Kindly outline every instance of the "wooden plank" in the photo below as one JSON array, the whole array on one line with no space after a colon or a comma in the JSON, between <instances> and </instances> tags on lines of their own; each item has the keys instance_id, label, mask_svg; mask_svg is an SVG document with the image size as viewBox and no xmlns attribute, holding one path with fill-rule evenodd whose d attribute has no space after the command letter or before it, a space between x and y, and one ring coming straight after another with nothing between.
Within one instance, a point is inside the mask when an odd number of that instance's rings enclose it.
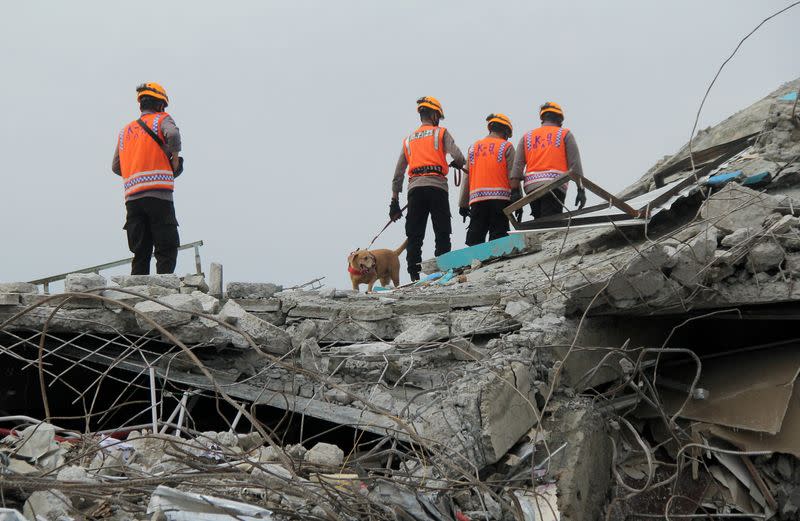
<instances>
[{"instance_id":1,"label":"wooden plank","mask_svg":"<svg viewBox=\"0 0 800 521\"><path fill-rule=\"evenodd\" d=\"M564 174L548 182L542 183L533 191L529 193L514 203L504 208L504 213L516 230L519 223L513 215L514 212L524 207L530 203L542 197L558 186L569 180L569 175Z\"/></svg>"},{"instance_id":2,"label":"wooden plank","mask_svg":"<svg viewBox=\"0 0 800 521\"><path fill-rule=\"evenodd\" d=\"M633 208L621 199L610 193L584 176L584 177L575 175L571 172L567 173L571 179L577 183L582 185L590 191L605 200L609 201L612 205L634 218L640 217L640 211Z\"/></svg>"}]
</instances>

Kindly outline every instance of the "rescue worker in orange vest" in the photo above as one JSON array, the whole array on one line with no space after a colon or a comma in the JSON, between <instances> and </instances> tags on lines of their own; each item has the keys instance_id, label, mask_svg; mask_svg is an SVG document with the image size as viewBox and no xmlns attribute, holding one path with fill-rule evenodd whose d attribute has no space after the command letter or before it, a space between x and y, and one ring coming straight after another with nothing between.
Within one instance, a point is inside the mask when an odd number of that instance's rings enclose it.
<instances>
[{"instance_id":1,"label":"rescue worker in orange vest","mask_svg":"<svg viewBox=\"0 0 800 521\"><path fill-rule=\"evenodd\" d=\"M447 175L450 166L462 169L465 163L464 157L446 128L439 126L440 120L444 118L443 110L439 101L432 97L427 96L417 99L417 108L422 124L404 140L401 153L397 162L393 179L389 216L394 221L402 216L399 197L407 169L409 178L408 195L408 210L406 219L407 251L407 268L412 281L418 280L421 269L421 252L429 214L431 219L435 236L435 256L451 251L451 216L448 195ZM448 164L447 159L448 154L453 158L452 162Z\"/></svg>"},{"instance_id":2,"label":"rescue worker in orange vest","mask_svg":"<svg viewBox=\"0 0 800 521\"><path fill-rule=\"evenodd\" d=\"M582 177L583 173L579 150L573 134L569 129L562 127L564 116L562 108L555 102L547 102L540 107L541 126L524 134L519 143L511 177L515 180L522 180L525 192L530 193L540 184L556 178L570 170L575 174ZM568 181L531 203L531 215L536 218L559 214L563 211L567 191ZM575 205L580 209L584 208L586 201L585 189L579 184Z\"/></svg>"},{"instance_id":3,"label":"rescue worker in orange vest","mask_svg":"<svg viewBox=\"0 0 800 521\"><path fill-rule=\"evenodd\" d=\"M112 171L123 178L126 209L127 213L125 227L130 251L134 254L131 269L131 275L145 275L150 273L151 258L155 253L157 273L174 273L179 243L178 227L173 202L174 178L182 173L181 140L179 130L171 116L164 111L169 102L165 89L157 83L150 82L137 87L137 98L141 112L140 118L130 123L120 131L112 163Z\"/></svg>"},{"instance_id":4,"label":"rescue worker in orange vest","mask_svg":"<svg viewBox=\"0 0 800 521\"><path fill-rule=\"evenodd\" d=\"M485 242L487 234L490 241L508 235L509 222L503 211L506 206L521 197L519 180L510 180L515 154L514 146L509 140L512 136L513 128L510 120L505 114L491 114L487 118L489 135L477 141L469 148L467 156L467 170L461 192L459 213L465 220L468 216L470 220L465 243L470 246Z\"/></svg>"}]
</instances>

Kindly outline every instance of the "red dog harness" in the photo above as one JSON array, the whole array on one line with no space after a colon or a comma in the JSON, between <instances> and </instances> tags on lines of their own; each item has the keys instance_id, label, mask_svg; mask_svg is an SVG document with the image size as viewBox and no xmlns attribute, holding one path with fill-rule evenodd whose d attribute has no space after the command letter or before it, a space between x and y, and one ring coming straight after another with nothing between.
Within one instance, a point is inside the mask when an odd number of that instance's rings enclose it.
<instances>
[{"instance_id":1,"label":"red dog harness","mask_svg":"<svg viewBox=\"0 0 800 521\"><path fill-rule=\"evenodd\" d=\"M371 272L372 271L371 269L361 270L356 269L351 266L348 266L348 271L350 274L361 275L365 275Z\"/></svg>"}]
</instances>

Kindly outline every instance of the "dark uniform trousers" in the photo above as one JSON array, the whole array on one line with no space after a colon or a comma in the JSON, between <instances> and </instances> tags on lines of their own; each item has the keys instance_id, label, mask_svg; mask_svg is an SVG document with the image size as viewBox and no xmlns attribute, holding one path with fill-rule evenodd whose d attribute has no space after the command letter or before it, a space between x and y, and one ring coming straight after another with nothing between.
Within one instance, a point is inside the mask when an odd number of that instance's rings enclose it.
<instances>
[{"instance_id":1,"label":"dark uniform trousers","mask_svg":"<svg viewBox=\"0 0 800 521\"><path fill-rule=\"evenodd\" d=\"M408 271L411 276L412 280L418 277L421 270L421 253L427 225L428 216L430 215L435 236L435 255L438 256L451 251L451 243L450 236L452 232L449 200L447 191L436 187L425 186L410 189L407 196L408 202L406 221L406 234L408 239L407 252L407 259Z\"/></svg>"},{"instance_id":2,"label":"dark uniform trousers","mask_svg":"<svg viewBox=\"0 0 800 521\"><path fill-rule=\"evenodd\" d=\"M531 212L534 219L551 215L562 214L564 207L564 203L566 196L567 190L555 189L530 204Z\"/></svg>"},{"instance_id":3,"label":"dark uniform trousers","mask_svg":"<svg viewBox=\"0 0 800 521\"><path fill-rule=\"evenodd\" d=\"M470 221L465 241L468 246L471 246L485 242L487 233L490 241L507 236L509 228L509 222L502 210L510 203L505 200L484 200L470 204Z\"/></svg>"},{"instance_id":4,"label":"dark uniform trousers","mask_svg":"<svg viewBox=\"0 0 800 521\"><path fill-rule=\"evenodd\" d=\"M131 275L146 275L150 273L150 262L154 253L156 260L156 270L158 274L167 274L174 273L176 265L179 242L178 225L175 215L174 205L172 201L164 200L151 197L144 197L139 199L126 202L127 217L125 227L130 251L134 254L131 269Z\"/></svg>"}]
</instances>

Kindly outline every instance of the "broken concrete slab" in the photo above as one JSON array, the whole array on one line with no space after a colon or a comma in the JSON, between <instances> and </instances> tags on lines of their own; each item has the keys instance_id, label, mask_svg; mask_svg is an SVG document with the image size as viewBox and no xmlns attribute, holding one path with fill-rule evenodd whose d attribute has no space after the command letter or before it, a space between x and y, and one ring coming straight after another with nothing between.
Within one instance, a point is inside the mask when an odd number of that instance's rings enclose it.
<instances>
[{"instance_id":1,"label":"broken concrete slab","mask_svg":"<svg viewBox=\"0 0 800 521\"><path fill-rule=\"evenodd\" d=\"M448 338L450 335L449 327L445 323L434 321L426 321L421 326L415 325L404 330L394 338L395 343L402 344L421 344Z\"/></svg>"},{"instance_id":2,"label":"broken concrete slab","mask_svg":"<svg viewBox=\"0 0 800 521\"><path fill-rule=\"evenodd\" d=\"M303 459L307 462L319 465L332 466L338 466L342 464L344 460L344 452L338 446L326 443L318 443L313 447L304 455Z\"/></svg>"},{"instance_id":3,"label":"broken concrete slab","mask_svg":"<svg viewBox=\"0 0 800 521\"><path fill-rule=\"evenodd\" d=\"M279 312L281 309L281 302L278 298L260 299L251 299L235 299L237 303L247 311L253 313L270 313Z\"/></svg>"},{"instance_id":4,"label":"broken concrete slab","mask_svg":"<svg viewBox=\"0 0 800 521\"><path fill-rule=\"evenodd\" d=\"M101 275L93 273L73 273L66 276L64 284L65 284L65 292L83 292L105 288L107 285L107 280Z\"/></svg>"},{"instance_id":5,"label":"broken concrete slab","mask_svg":"<svg viewBox=\"0 0 800 521\"><path fill-rule=\"evenodd\" d=\"M480 396L481 435L485 462L496 462L527 432L536 424L539 414L535 404L529 373L522 363L513 363L505 371L491 375L488 383L483 386Z\"/></svg>"},{"instance_id":6,"label":"broken concrete slab","mask_svg":"<svg viewBox=\"0 0 800 521\"><path fill-rule=\"evenodd\" d=\"M448 312L450 309L449 303L443 300L436 301L411 299L407 300L400 300L392 305L392 311L397 315L416 315L438 313Z\"/></svg>"},{"instance_id":7,"label":"broken concrete slab","mask_svg":"<svg viewBox=\"0 0 800 521\"><path fill-rule=\"evenodd\" d=\"M0 306L18 306L21 302L20 295L15 293L0 293Z\"/></svg>"},{"instance_id":8,"label":"broken concrete slab","mask_svg":"<svg viewBox=\"0 0 800 521\"><path fill-rule=\"evenodd\" d=\"M785 252L777 242L768 238L760 241L750 248L747 255L746 266L751 273L759 273L774 270L780 267L785 258Z\"/></svg>"},{"instance_id":9,"label":"broken concrete slab","mask_svg":"<svg viewBox=\"0 0 800 521\"><path fill-rule=\"evenodd\" d=\"M16 293L25 294L29 293L36 294L38 293L38 286L30 283L24 282L9 282L7 283L0 283L0 293Z\"/></svg>"},{"instance_id":10,"label":"broken concrete slab","mask_svg":"<svg viewBox=\"0 0 800 521\"><path fill-rule=\"evenodd\" d=\"M150 329L153 327L142 316L150 318L158 324L164 327L169 327L187 324L192 318L192 313L203 312L202 303L195 297L191 295L181 294L171 294L158 299L158 302L148 301L137 303L134 308L137 312L137 321L142 329ZM176 309L171 309L165 306L169 306Z\"/></svg>"},{"instance_id":11,"label":"broken concrete slab","mask_svg":"<svg viewBox=\"0 0 800 521\"><path fill-rule=\"evenodd\" d=\"M283 290L282 286L271 283L237 282L228 282L226 289L226 294L227 298L236 299L257 299L261 298L266 299L271 298L277 293Z\"/></svg>"},{"instance_id":12,"label":"broken concrete slab","mask_svg":"<svg viewBox=\"0 0 800 521\"><path fill-rule=\"evenodd\" d=\"M701 217L728 234L743 228L755 231L761 229L764 219L780 206L780 200L774 197L739 185L735 183L730 183L721 190L710 197L701 207Z\"/></svg>"},{"instance_id":13,"label":"broken concrete slab","mask_svg":"<svg viewBox=\"0 0 800 521\"><path fill-rule=\"evenodd\" d=\"M64 519L72 519L70 515L73 509L73 505L71 501L64 493L59 490L40 490L32 493L28 498L23 507L23 515L29 520L50 520L54 521Z\"/></svg>"},{"instance_id":14,"label":"broken concrete slab","mask_svg":"<svg viewBox=\"0 0 800 521\"><path fill-rule=\"evenodd\" d=\"M263 347L266 351L276 354L287 354L292 348L291 338L285 331L249 313L233 300L229 300L220 311L220 318L226 322L234 325L252 338L255 343ZM249 347L249 343L239 335L233 335L233 344L237 347Z\"/></svg>"},{"instance_id":15,"label":"broken concrete slab","mask_svg":"<svg viewBox=\"0 0 800 521\"><path fill-rule=\"evenodd\" d=\"M110 279L121 287L125 288L133 286L158 286L175 290L180 290L180 279L177 275L171 274L158 274L156 275L128 275L112 276Z\"/></svg>"},{"instance_id":16,"label":"broken concrete slab","mask_svg":"<svg viewBox=\"0 0 800 521\"><path fill-rule=\"evenodd\" d=\"M209 269L209 279L208 283L209 287L209 294L217 298L222 298L223 294L223 267L221 263L211 262Z\"/></svg>"}]
</instances>

